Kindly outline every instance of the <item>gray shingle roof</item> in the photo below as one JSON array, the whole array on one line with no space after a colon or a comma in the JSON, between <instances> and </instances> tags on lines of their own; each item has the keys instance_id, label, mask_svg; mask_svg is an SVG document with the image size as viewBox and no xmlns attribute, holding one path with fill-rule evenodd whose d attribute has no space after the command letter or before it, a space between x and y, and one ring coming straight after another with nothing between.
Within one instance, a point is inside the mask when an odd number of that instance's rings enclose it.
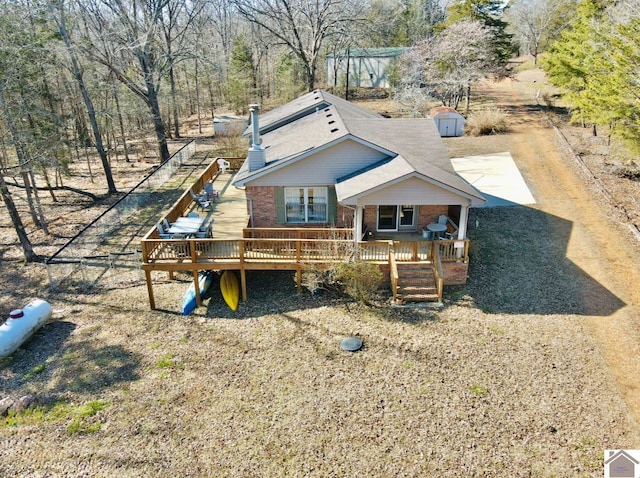
<instances>
[{"instance_id":1,"label":"gray shingle roof","mask_svg":"<svg viewBox=\"0 0 640 478\"><path fill-rule=\"evenodd\" d=\"M242 186L253 177L259 177L332 143L349 138L362 141L374 148L387 153L392 161L373 168L357 176L352 175L339 187L346 198L355 195L364 188L377 187L411 173L417 173L436 182L457 190L464 195L482 199L481 195L454 171L446 148L432 119L388 119L323 91L317 90L260 116L260 129L263 131L265 118L268 126L278 124L278 128L262 135L266 156L266 167L249 173L246 161L233 182Z\"/></svg>"},{"instance_id":2,"label":"gray shingle roof","mask_svg":"<svg viewBox=\"0 0 640 478\"><path fill-rule=\"evenodd\" d=\"M305 94L290 102L261 114L259 120L260 133L265 134L299 119L323 110L327 107L333 105L339 112L342 117L382 117L373 112L360 108L345 100L322 90L315 90L315 91ZM250 129L246 129L248 134Z\"/></svg>"},{"instance_id":3,"label":"gray shingle roof","mask_svg":"<svg viewBox=\"0 0 640 478\"><path fill-rule=\"evenodd\" d=\"M399 56L409 50L409 47L389 47L385 48L352 48L348 50L343 50L337 53L337 55L329 54L326 56L329 58L333 58L337 56L339 58L346 58L348 54L351 58L363 57L367 58L384 57L394 57Z\"/></svg>"}]
</instances>

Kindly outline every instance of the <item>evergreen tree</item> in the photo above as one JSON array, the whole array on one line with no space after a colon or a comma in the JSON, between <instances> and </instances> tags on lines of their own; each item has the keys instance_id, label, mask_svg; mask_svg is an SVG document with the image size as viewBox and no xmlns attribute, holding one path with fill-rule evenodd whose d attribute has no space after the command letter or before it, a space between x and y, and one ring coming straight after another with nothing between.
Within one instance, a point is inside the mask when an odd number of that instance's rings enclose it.
<instances>
[{"instance_id":1,"label":"evergreen tree","mask_svg":"<svg viewBox=\"0 0 640 478\"><path fill-rule=\"evenodd\" d=\"M228 91L230 103L232 104L238 113L246 113L248 105L256 100L253 97L257 90L257 84L255 64L250 46L243 35L239 35L235 40L231 56L228 83Z\"/></svg>"},{"instance_id":2,"label":"evergreen tree","mask_svg":"<svg viewBox=\"0 0 640 478\"><path fill-rule=\"evenodd\" d=\"M589 123L596 123L599 115L597 103L601 95L597 93L602 74L609 74L601 68L605 65L606 53L608 49L605 37L600 33L605 28L605 2L601 0L583 0L578 7L577 16L570 26L552 46L548 54L543 60L542 64L551 83L566 90L565 101L574 108L573 120Z\"/></svg>"},{"instance_id":3,"label":"evergreen tree","mask_svg":"<svg viewBox=\"0 0 640 478\"><path fill-rule=\"evenodd\" d=\"M594 52L593 67L588 77L585 88L573 103L591 123L611 127L611 132L627 140L636 148L640 148L640 106L637 101L640 96L640 87L636 81L638 69L640 68L640 47L637 40L640 34L640 19L635 18L626 24L614 26L608 31L599 46Z\"/></svg>"},{"instance_id":4,"label":"evergreen tree","mask_svg":"<svg viewBox=\"0 0 640 478\"><path fill-rule=\"evenodd\" d=\"M475 20L480 22L491 31L493 38L491 43L496 57L503 66L516 51L513 41L513 35L506 32L508 25L502 18L505 7L503 1L499 0L456 0L447 10L448 16L443 26L447 26L465 20Z\"/></svg>"}]
</instances>

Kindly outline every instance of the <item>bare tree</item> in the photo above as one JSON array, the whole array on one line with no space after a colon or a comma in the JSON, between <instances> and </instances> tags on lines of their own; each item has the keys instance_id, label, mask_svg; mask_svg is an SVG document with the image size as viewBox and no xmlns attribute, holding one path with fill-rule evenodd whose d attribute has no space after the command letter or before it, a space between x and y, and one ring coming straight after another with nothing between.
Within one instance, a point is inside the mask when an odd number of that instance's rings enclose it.
<instances>
[{"instance_id":1,"label":"bare tree","mask_svg":"<svg viewBox=\"0 0 640 478\"><path fill-rule=\"evenodd\" d=\"M352 0L231 0L241 15L249 21L258 25L267 30L287 46L290 50L300 61L304 69L308 91L312 91L315 87L318 61L324 42L330 34L359 19L365 4Z\"/></svg>"},{"instance_id":2,"label":"bare tree","mask_svg":"<svg viewBox=\"0 0 640 478\"><path fill-rule=\"evenodd\" d=\"M71 40L67 27L65 0L54 0L47 3L48 10L51 18L55 23L59 33L64 43L71 62L70 70L81 92L95 141L95 147L100 157L108 187L109 194L115 194L117 191L106 152L103 143L102 135L99 127L93 102L85 83L81 66L74 46Z\"/></svg>"},{"instance_id":3,"label":"bare tree","mask_svg":"<svg viewBox=\"0 0 640 478\"><path fill-rule=\"evenodd\" d=\"M491 33L480 21L466 20L449 25L440 35L426 39L416 45L410 55L405 57L403 64L403 88L414 88L419 84L427 93L441 101L445 105L457 108L463 97L469 98L471 84L481 78L497 73L495 65L499 64L490 45Z\"/></svg>"},{"instance_id":4,"label":"bare tree","mask_svg":"<svg viewBox=\"0 0 640 478\"><path fill-rule=\"evenodd\" d=\"M23 250L26 262L33 262L39 260L39 258L35 253L32 246L11 195L7 187L2 171L0 171L0 194L6 207Z\"/></svg>"},{"instance_id":5,"label":"bare tree","mask_svg":"<svg viewBox=\"0 0 640 478\"><path fill-rule=\"evenodd\" d=\"M568 8L575 4L575 0L515 0L510 6L506 13L521 45L534 59L534 64L537 64L539 54L545 51L551 41L557 38L561 32L566 28L572 16L568 14Z\"/></svg>"},{"instance_id":6,"label":"bare tree","mask_svg":"<svg viewBox=\"0 0 640 478\"><path fill-rule=\"evenodd\" d=\"M163 49L169 61L168 70L168 75L170 87L171 103L171 107L173 119L174 137L179 138L180 136L179 126L180 122L178 108L176 83L175 66L189 56L189 50L184 41L188 38L186 33L191 26L195 18L202 10L204 3L200 0L189 1L185 0L175 0L167 3L160 20L164 41Z\"/></svg>"},{"instance_id":7,"label":"bare tree","mask_svg":"<svg viewBox=\"0 0 640 478\"><path fill-rule=\"evenodd\" d=\"M170 2L182 0L79 0L83 15L85 33L80 42L84 51L89 57L108 68L118 80L146 104L150 112L154 128L161 161L169 160L169 155L165 126L162 117L159 96L161 82L171 66L171 59L164 54L159 33L163 12Z\"/></svg>"}]
</instances>

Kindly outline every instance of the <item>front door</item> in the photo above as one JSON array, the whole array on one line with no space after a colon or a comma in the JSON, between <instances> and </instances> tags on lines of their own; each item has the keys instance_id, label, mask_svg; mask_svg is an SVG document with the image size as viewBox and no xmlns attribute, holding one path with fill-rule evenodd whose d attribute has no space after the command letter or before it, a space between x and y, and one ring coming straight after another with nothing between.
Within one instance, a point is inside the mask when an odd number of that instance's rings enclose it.
<instances>
[{"instance_id":1,"label":"front door","mask_svg":"<svg viewBox=\"0 0 640 478\"><path fill-rule=\"evenodd\" d=\"M378 214L377 229L387 231L393 231L397 230L397 209L398 209L396 205L379 205L378 208Z\"/></svg>"},{"instance_id":2,"label":"front door","mask_svg":"<svg viewBox=\"0 0 640 478\"><path fill-rule=\"evenodd\" d=\"M416 210L415 206L411 205L398 205L399 213L399 225L398 230L402 230L406 231L411 230L416 230L415 223Z\"/></svg>"}]
</instances>

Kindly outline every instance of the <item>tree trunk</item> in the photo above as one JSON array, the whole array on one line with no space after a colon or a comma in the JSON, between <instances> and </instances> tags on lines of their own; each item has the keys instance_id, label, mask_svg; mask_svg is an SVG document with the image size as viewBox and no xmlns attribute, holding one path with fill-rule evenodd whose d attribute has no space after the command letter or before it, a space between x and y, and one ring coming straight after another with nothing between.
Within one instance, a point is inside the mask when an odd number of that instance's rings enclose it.
<instances>
[{"instance_id":1,"label":"tree trunk","mask_svg":"<svg viewBox=\"0 0 640 478\"><path fill-rule=\"evenodd\" d=\"M350 49L347 50L346 71L346 78L345 85L346 83L345 90L345 100L349 100L349 86L350 66Z\"/></svg>"},{"instance_id":2,"label":"tree trunk","mask_svg":"<svg viewBox=\"0 0 640 478\"><path fill-rule=\"evenodd\" d=\"M146 83L148 94L148 100L152 115L152 119L156 135L161 164L170 158L164 124L162 118L161 111L155 87L152 82L148 73L146 76Z\"/></svg>"},{"instance_id":3,"label":"tree trunk","mask_svg":"<svg viewBox=\"0 0 640 478\"><path fill-rule=\"evenodd\" d=\"M128 153L128 148L123 119L122 112L120 105L118 92L116 87L114 90L114 97L117 113L120 132L122 142L124 151L125 159L126 162L130 162L129 151Z\"/></svg>"},{"instance_id":4,"label":"tree trunk","mask_svg":"<svg viewBox=\"0 0 640 478\"><path fill-rule=\"evenodd\" d=\"M19 240L22 247L26 262L35 262L39 260L39 258L34 251L19 215L16 207L8 190L2 174L0 174L0 196L2 196L3 201L7 208L10 217Z\"/></svg>"},{"instance_id":5,"label":"tree trunk","mask_svg":"<svg viewBox=\"0 0 640 478\"><path fill-rule=\"evenodd\" d=\"M34 205L38 215L38 224L45 234L49 234L48 225L46 219L39 196L36 185L35 176L31 167L29 167L28 172L33 189L33 198L35 205Z\"/></svg>"},{"instance_id":6,"label":"tree trunk","mask_svg":"<svg viewBox=\"0 0 640 478\"><path fill-rule=\"evenodd\" d=\"M198 69L198 61L196 57L195 62L195 88L196 104L197 116L198 130L199 134L202 134L201 109L200 102L199 88Z\"/></svg>"},{"instance_id":7,"label":"tree trunk","mask_svg":"<svg viewBox=\"0 0 640 478\"><path fill-rule=\"evenodd\" d=\"M178 112L177 97L175 75L173 65L169 69L170 90L171 98L171 111L173 118L173 136L178 139L181 138L179 128L179 121Z\"/></svg>"},{"instance_id":8,"label":"tree trunk","mask_svg":"<svg viewBox=\"0 0 640 478\"><path fill-rule=\"evenodd\" d=\"M117 193L110 166L103 143L96 116L94 107L83 79L83 75L64 22L64 18L61 12L61 17L56 19L60 35L62 37L71 60L72 66L72 73L79 87L86 107L96 144L95 145L101 160L105 174L109 193L113 194Z\"/></svg>"},{"instance_id":9,"label":"tree trunk","mask_svg":"<svg viewBox=\"0 0 640 478\"><path fill-rule=\"evenodd\" d=\"M51 183L48 172L47 172L46 168L42 168L42 173L46 184L53 202L56 203L58 202L56 197L54 193L54 189Z\"/></svg>"},{"instance_id":10,"label":"tree trunk","mask_svg":"<svg viewBox=\"0 0 640 478\"><path fill-rule=\"evenodd\" d=\"M471 85L470 80L467 84L466 92L465 97L465 114L468 118L469 115L470 105L470 99Z\"/></svg>"}]
</instances>

